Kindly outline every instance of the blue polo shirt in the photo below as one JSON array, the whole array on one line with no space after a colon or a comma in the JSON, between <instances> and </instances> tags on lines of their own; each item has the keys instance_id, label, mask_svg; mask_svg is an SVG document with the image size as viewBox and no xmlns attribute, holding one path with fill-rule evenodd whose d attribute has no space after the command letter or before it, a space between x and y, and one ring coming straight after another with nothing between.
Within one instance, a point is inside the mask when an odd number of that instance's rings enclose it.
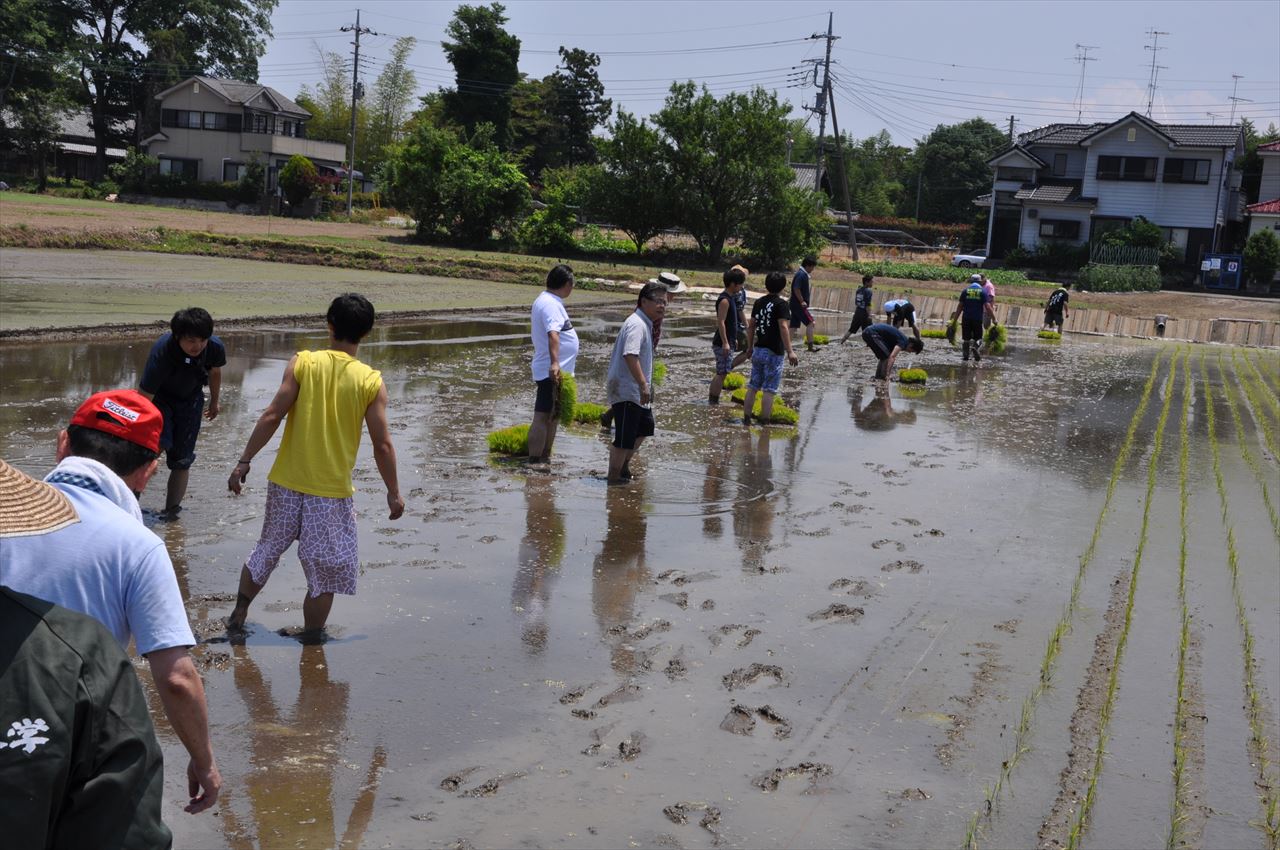
<instances>
[{"instance_id":1,"label":"blue polo shirt","mask_svg":"<svg viewBox=\"0 0 1280 850\"><path fill-rule=\"evenodd\" d=\"M991 297L979 283L970 283L960 294L959 299L962 309L962 316L965 320L974 321L981 321L985 315L984 305L990 302Z\"/></svg>"}]
</instances>

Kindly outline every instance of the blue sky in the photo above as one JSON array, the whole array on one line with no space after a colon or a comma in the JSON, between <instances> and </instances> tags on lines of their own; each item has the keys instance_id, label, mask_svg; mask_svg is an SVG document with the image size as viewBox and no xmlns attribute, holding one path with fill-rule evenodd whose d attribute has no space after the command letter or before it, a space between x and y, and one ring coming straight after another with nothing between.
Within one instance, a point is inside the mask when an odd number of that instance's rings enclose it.
<instances>
[{"instance_id":1,"label":"blue sky","mask_svg":"<svg viewBox=\"0 0 1280 850\"><path fill-rule=\"evenodd\" d=\"M1261 127L1280 121L1280 3L1275 0L1163 0L945 2L761 2L557 0L507 2L508 29L522 40L521 71L539 77L555 70L558 46L579 47L601 55L600 75L614 104L645 117L660 108L671 80L695 79L717 93L763 85L794 105L797 118L809 116L798 105L812 102L816 89L804 77L805 61L822 57L825 43L808 37L826 29L828 11L834 14L833 74L840 127L860 138L887 129L897 143L909 145L935 126L980 115L1005 128L1013 114L1018 131L1056 122L1111 120L1133 109L1145 112L1152 54L1147 30L1159 29L1159 82L1151 116L1169 123L1227 123L1234 75L1239 74L1237 112ZM342 0L282 0L273 19L275 35L261 61L260 80L291 96L319 76L316 46L350 55L350 36L338 28L354 21L356 4ZM366 0L360 3L361 23L380 34L362 37L363 74L370 83L386 60L393 39L410 34L420 40L411 60L422 92L452 84L453 75L439 45L457 3L416 0ZM1080 64L1074 61L1077 44L1089 45L1082 104L1077 99Z\"/></svg>"}]
</instances>

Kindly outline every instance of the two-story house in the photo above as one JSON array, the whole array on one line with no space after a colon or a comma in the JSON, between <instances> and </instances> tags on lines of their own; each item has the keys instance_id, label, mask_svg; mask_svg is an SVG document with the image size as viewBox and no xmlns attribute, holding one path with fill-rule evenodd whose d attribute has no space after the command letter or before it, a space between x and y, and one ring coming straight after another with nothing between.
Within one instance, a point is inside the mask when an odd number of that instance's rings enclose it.
<instances>
[{"instance_id":1,"label":"two-story house","mask_svg":"<svg viewBox=\"0 0 1280 850\"><path fill-rule=\"evenodd\" d=\"M1280 238L1280 140L1259 145L1257 150L1262 162L1262 173L1258 197L1260 202L1245 207L1250 217L1249 235L1264 229L1271 229Z\"/></svg>"},{"instance_id":2,"label":"two-story house","mask_svg":"<svg viewBox=\"0 0 1280 850\"><path fill-rule=\"evenodd\" d=\"M1240 126L1160 124L1134 111L1112 123L1050 125L1019 135L1017 142L987 161L994 171L991 198L983 198L990 211L987 241L988 256L999 258L1017 244L1030 251L1048 240L1080 245L1141 215L1162 228L1190 266L1220 242L1221 230L1229 222L1241 222L1240 174L1232 165L1244 151L1244 137Z\"/></svg>"},{"instance_id":3,"label":"two-story house","mask_svg":"<svg viewBox=\"0 0 1280 850\"><path fill-rule=\"evenodd\" d=\"M196 76L155 95L161 106L161 129L142 142L147 153L158 158L161 174L181 174L198 181L238 181L246 164L256 156L266 165L268 190L275 187L277 173L294 153L308 157L323 171L342 174L346 153L344 144L306 139L306 123L312 115L275 89L258 84Z\"/></svg>"}]
</instances>

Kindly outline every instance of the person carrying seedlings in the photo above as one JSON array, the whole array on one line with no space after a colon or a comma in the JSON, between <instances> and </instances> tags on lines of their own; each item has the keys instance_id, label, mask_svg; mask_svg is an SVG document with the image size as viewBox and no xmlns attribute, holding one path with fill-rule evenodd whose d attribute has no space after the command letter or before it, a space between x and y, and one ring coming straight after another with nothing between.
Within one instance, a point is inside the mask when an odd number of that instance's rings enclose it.
<instances>
[{"instance_id":1,"label":"person carrying seedlings","mask_svg":"<svg viewBox=\"0 0 1280 850\"><path fill-rule=\"evenodd\" d=\"M790 326L792 333L803 325L805 329L806 349L811 352L815 351L814 338L814 321L809 308L811 300L811 275L817 264L816 257L809 255L803 258L800 268L794 274L791 285L789 312Z\"/></svg>"},{"instance_id":2,"label":"person carrying seedlings","mask_svg":"<svg viewBox=\"0 0 1280 850\"><path fill-rule=\"evenodd\" d=\"M258 420L228 479L228 489L239 496L255 455L265 447L284 420L285 431L269 474L265 515L260 539L242 567L236 603L227 623L229 631L243 630L250 604L268 580L282 556L295 540L308 587L303 606L305 636L318 637L326 624L335 592L354 596L360 567L351 475L364 425L369 431L375 463L385 486L390 521L402 517L406 505L399 492L396 458L387 419L388 394L379 372L355 358L359 345L374 325L374 308L365 297L350 292L333 299L326 314L330 348L322 351L300 351L289 360L276 394Z\"/></svg>"},{"instance_id":3,"label":"person carrying seedlings","mask_svg":"<svg viewBox=\"0 0 1280 850\"><path fill-rule=\"evenodd\" d=\"M886 320L896 328L900 328L905 323L909 325L916 339L921 340L920 333L917 326L917 318L915 309L912 303L906 299L891 299L883 305L886 315Z\"/></svg>"},{"instance_id":4,"label":"person carrying seedlings","mask_svg":"<svg viewBox=\"0 0 1280 850\"><path fill-rule=\"evenodd\" d=\"M191 307L176 311L170 322L170 332L162 335L151 348L140 383L140 391L161 411L164 421L161 443L169 473L163 519L176 519L186 493L202 417L211 421L219 415L221 368L227 363L225 346L213 333L214 324L211 315L200 307ZM205 407L204 385L209 387L208 408Z\"/></svg>"},{"instance_id":5,"label":"person carrying seedlings","mask_svg":"<svg viewBox=\"0 0 1280 850\"><path fill-rule=\"evenodd\" d=\"M575 283L573 271L567 264L557 264L547 273L545 290L536 297L531 310L531 336L534 352L531 369L536 388L533 419L529 431L528 464L544 469L549 469L549 461L559 419L560 383L562 374L573 375L579 347L578 337L563 302L572 293Z\"/></svg>"},{"instance_id":6,"label":"person carrying seedlings","mask_svg":"<svg viewBox=\"0 0 1280 850\"><path fill-rule=\"evenodd\" d=\"M990 296L983 287L981 275L973 274L969 283L960 293L958 304L950 319L960 317L963 343L963 361L969 361L971 347L975 362L981 362L980 348L983 334L984 319L990 317L994 324L994 313L991 305Z\"/></svg>"},{"instance_id":7,"label":"person carrying seedlings","mask_svg":"<svg viewBox=\"0 0 1280 850\"><path fill-rule=\"evenodd\" d=\"M614 438L609 451L608 484L625 484L633 478L629 463L645 438L654 434L655 426L652 410L653 327L665 314L668 296L666 289L661 283L651 282L643 287L639 294L636 308L623 324L613 346L606 382L606 389L614 426Z\"/></svg>"},{"instance_id":8,"label":"person carrying seedlings","mask_svg":"<svg viewBox=\"0 0 1280 850\"><path fill-rule=\"evenodd\" d=\"M747 321L746 314L747 294L745 281L750 272L747 268L739 264L730 268L738 270L742 273L744 281L743 286L739 288L734 298L735 318L737 325L738 355L735 359L733 364L735 368L748 359L745 346Z\"/></svg>"},{"instance_id":9,"label":"person carrying seedlings","mask_svg":"<svg viewBox=\"0 0 1280 850\"><path fill-rule=\"evenodd\" d=\"M862 284L855 293L855 311L848 330L841 339L839 344L843 345L851 335L871 325L870 310L873 297L873 275L863 275Z\"/></svg>"},{"instance_id":10,"label":"person carrying seedlings","mask_svg":"<svg viewBox=\"0 0 1280 850\"><path fill-rule=\"evenodd\" d=\"M736 304L737 294L743 290L746 278L745 271L737 265L723 273L723 291L716 299L716 329L712 339L712 345L715 362L715 373L711 382L709 404L718 404L725 377L737 363L739 333Z\"/></svg>"},{"instance_id":11,"label":"person carrying seedlings","mask_svg":"<svg viewBox=\"0 0 1280 850\"><path fill-rule=\"evenodd\" d=\"M904 350L914 353L923 352L923 341L918 337L909 338L893 325L886 323L876 323L863 330L862 337L864 342L877 358L878 363L875 375L875 380L888 380L897 355Z\"/></svg>"},{"instance_id":12,"label":"person carrying seedlings","mask_svg":"<svg viewBox=\"0 0 1280 850\"><path fill-rule=\"evenodd\" d=\"M1060 286L1052 292L1047 300L1044 316L1044 329L1052 330L1056 327L1058 332L1061 332L1064 318L1069 318L1069 294L1065 286Z\"/></svg>"},{"instance_id":13,"label":"person carrying seedlings","mask_svg":"<svg viewBox=\"0 0 1280 850\"><path fill-rule=\"evenodd\" d=\"M994 311L994 306L996 299L996 293L994 283L985 274L981 274L982 287L989 297L990 304L992 305L992 313L988 316L984 318L984 329L989 327L995 322Z\"/></svg>"},{"instance_id":14,"label":"person carrying seedlings","mask_svg":"<svg viewBox=\"0 0 1280 850\"><path fill-rule=\"evenodd\" d=\"M790 318L788 302L779 295L786 286L785 274L771 271L765 278L766 296L755 300L747 330L747 351L751 353L752 367L744 398L743 423L749 425L757 392L763 392L760 421L767 423L771 420L774 398L780 387L785 353L786 360L793 366L798 365L798 357L794 354L790 334L784 329L783 322Z\"/></svg>"}]
</instances>

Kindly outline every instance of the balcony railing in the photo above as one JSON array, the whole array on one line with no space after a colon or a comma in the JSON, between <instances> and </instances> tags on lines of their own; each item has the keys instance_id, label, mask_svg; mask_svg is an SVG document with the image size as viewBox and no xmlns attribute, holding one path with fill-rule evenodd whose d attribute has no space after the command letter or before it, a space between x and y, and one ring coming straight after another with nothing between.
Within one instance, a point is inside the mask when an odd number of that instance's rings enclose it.
<instances>
[{"instance_id":1,"label":"balcony railing","mask_svg":"<svg viewBox=\"0 0 1280 850\"><path fill-rule=\"evenodd\" d=\"M241 133L241 149L245 151L255 151L288 156L299 154L315 160L323 160L340 163L346 160L346 148L341 143L275 135L252 133Z\"/></svg>"}]
</instances>

